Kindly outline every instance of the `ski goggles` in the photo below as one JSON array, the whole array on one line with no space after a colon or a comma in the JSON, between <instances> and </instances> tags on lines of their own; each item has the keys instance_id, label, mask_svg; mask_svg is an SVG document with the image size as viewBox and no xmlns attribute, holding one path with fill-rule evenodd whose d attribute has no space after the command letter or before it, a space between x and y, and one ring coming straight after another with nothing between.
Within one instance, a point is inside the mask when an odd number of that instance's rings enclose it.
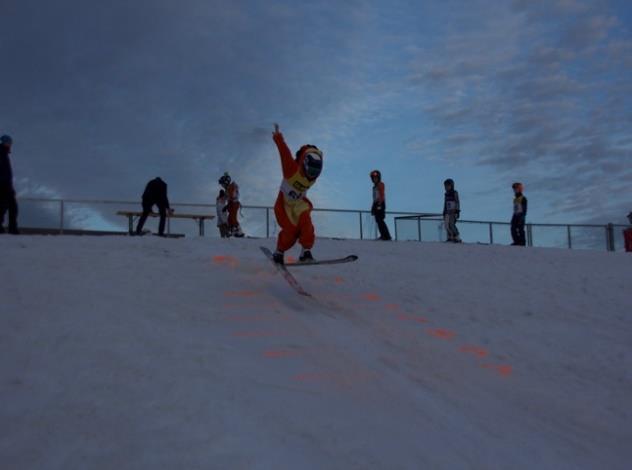
<instances>
[{"instance_id":1,"label":"ski goggles","mask_svg":"<svg viewBox=\"0 0 632 470\"><path fill-rule=\"evenodd\" d=\"M305 155L304 160L304 166L305 174L308 178L313 179L317 178L321 173L323 164L321 155L314 153L310 152Z\"/></svg>"}]
</instances>

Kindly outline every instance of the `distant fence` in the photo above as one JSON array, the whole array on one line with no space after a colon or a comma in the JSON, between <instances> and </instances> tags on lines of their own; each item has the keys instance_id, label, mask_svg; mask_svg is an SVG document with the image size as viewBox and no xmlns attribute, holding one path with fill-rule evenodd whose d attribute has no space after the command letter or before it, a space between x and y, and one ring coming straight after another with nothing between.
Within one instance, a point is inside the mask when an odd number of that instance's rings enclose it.
<instances>
[{"instance_id":1,"label":"distant fence","mask_svg":"<svg viewBox=\"0 0 632 470\"><path fill-rule=\"evenodd\" d=\"M604 249L610 251L623 251L625 247L623 231L630 226L614 224L559 224L527 223L525 227L527 246L567 248L572 249ZM446 239L446 233L443 220L440 214L419 214L395 217L395 235L397 240L442 241ZM471 220L459 220L457 224L462 239L467 242L486 244L511 244L510 223L506 222Z\"/></svg>"},{"instance_id":2,"label":"distant fence","mask_svg":"<svg viewBox=\"0 0 632 470\"><path fill-rule=\"evenodd\" d=\"M128 232L128 220L115 214L120 210L137 210L141 207L138 201L65 199L35 198L20 198L20 226L39 227L62 234L77 230L85 230L115 232ZM530 224L526 225L527 241L528 246L569 248L602 249L618 251L624 250L623 230L628 226L611 224L603 225L569 224ZM312 217L318 229L318 235L323 237L351 239L374 239L378 237L376 223L368 210L314 209ZM406 212L387 212L386 223L393 229L395 240L440 241L446 239L441 214ZM491 244L511 244L509 222L459 220L458 225L462 238L467 242ZM275 220L273 208L268 206L243 206L240 220L247 235L266 238L277 235L279 229ZM183 233L189 236L199 236L199 225L191 220L168 219L167 233ZM176 203L171 205L178 213L183 211L209 214L215 214L215 204ZM218 237L214 219L206 228L206 236ZM145 226L151 228L153 223L150 219Z\"/></svg>"}]
</instances>

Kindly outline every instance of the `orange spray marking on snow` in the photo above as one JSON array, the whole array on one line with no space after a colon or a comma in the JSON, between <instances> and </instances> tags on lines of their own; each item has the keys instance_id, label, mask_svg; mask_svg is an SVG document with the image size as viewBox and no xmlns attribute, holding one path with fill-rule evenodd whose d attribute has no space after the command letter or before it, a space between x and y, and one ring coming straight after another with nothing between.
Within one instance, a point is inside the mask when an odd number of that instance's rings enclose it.
<instances>
[{"instance_id":1,"label":"orange spray marking on snow","mask_svg":"<svg viewBox=\"0 0 632 470\"><path fill-rule=\"evenodd\" d=\"M218 265L227 266L233 268L235 268L239 263L237 259L231 256L219 255L213 257L213 263Z\"/></svg>"},{"instance_id":2,"label":"orange spray marking on snow","mask_svg":"<svg viewBox=\"0 0 632 470\"><path fill-rule=\"evenodd\" d=\"M402 313L398 313L397 315L396 313L396 318L401 321L410 321L423 324L429 322L426 318L419 316L411 315Z\"/></svg>"},{"instance_id":3,"label":"orange spray marking on snow","mask_svg":"<svg viewBox=\"0 0 632 470\"><path fill-rule=\"evenodd\" d=\"M376 302L380 300L380 296L378 294L372 293L366 293L361 295L361 298L364 300L372 302Z\"/></svg>"},{"instance_id":4,"label":"orange spray marking on snow","mask_svg":"<svg viewBox=\"0 0 632 470\"><path fill-rule=\"evenodd\" d=\"M456 335L456 333L452 331L445 329L437 328L439 329L426 329L427 333L434 337L445 340L449 340L453 339Z\"/></svg>"},{"instance_id":5,"label":"orange spray marking on snow","mask_svg":"<svg viewBox=\"0 0 632 470\"><path fill-rule=\"evenodd\" d=\"M511 365L499 365L483 364L481 367L488 369L492 369L496 371L498 374L504 377L507 377L511 375L513 370Z\"/></svg>"},{"instance_id":6,"label":"orange spray marking on snow","mask_svg":"<svg viewBox=\"0 0 632 470\"><path fill-rule=\"evenodd\" d=\"M461 352L473 355L478 357L481 358L488 356L488 351L485 349L481 347L470 345L465 345L460 348Z\"/></svg>"}]
</instances>

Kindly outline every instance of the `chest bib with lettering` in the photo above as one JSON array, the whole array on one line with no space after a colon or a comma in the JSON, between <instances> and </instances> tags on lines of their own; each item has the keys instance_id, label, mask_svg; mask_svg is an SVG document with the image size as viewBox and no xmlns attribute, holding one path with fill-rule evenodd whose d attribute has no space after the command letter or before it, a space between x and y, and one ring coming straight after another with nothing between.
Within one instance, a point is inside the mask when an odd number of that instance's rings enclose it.
<instances>
[{"instance_id":1,"label":"chest bib with lettering","mask_svg":"<svg viewBox=\"0 0 632 470\"><path fill-rule=\"evenodd\" d=\"M314 184L315 180L311 181L299 173L301 172L297 172L288 179L284 179L281 185L280 190L283 194L286 203L291 205L295 204L303 198L306 194L308 189Z\"/></svg>"}]
</instances>

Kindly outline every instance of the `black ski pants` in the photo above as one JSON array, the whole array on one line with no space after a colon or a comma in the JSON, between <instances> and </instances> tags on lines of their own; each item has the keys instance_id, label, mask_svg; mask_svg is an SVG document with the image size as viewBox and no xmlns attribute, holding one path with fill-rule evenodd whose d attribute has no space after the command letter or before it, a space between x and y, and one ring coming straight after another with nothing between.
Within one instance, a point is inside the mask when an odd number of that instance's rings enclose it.
<instances>
[{"instance_id":1,"label":"black ski pants","mask_svg":"<svg viewBox=\"0 0 632 470\"><path fill-rule=\"evenodd\" d=\"M9 221L8 229L9 233L15 234L19 234L17 222L18 212L18 207L14 189L11 187L0 187L0 233L4 232L3 224L4 222L5 213L8 212L8 223Z\"/></svg>"},{"instance_id":2,"label":"black ski pants","mask_svg":"<svg viewBox=\"0 0 632 470\"><path fill-rule=\"evenodd\" d=\"M164 203L158 202L151 200L143 200L142 204L143 212L138 222L136 230L136 234L142 234L142 230L144 226L146 220L149 215L152 211L154 205L158 206L160 216L159 227L158 231L159 235L163 236L165 228L167 207Z\"/></svg>"},{"instance_id":3,"label":"black ski pants","mask_svg":"<svg viewBox=\"0 0 632 470\"><path fill-rule=\"evenodd\" d=\"M525 217L521 215L513 215L511 222L511 233L514 245L522 246L526 246L525 227Z\"/></svg>"},{"instance_id":4,"label":"black ski pants","mask_svg":"<svg viewBox=\"0 0 632 470\"><path fill-rule=\"evenodd\" d=\"M375 219L380 235L380 240L391 240L391 236L388 227L385 222L385 205L378 206L374 205L372 209L372 214L374 215Z\"/></svg>"}]
</instances>

